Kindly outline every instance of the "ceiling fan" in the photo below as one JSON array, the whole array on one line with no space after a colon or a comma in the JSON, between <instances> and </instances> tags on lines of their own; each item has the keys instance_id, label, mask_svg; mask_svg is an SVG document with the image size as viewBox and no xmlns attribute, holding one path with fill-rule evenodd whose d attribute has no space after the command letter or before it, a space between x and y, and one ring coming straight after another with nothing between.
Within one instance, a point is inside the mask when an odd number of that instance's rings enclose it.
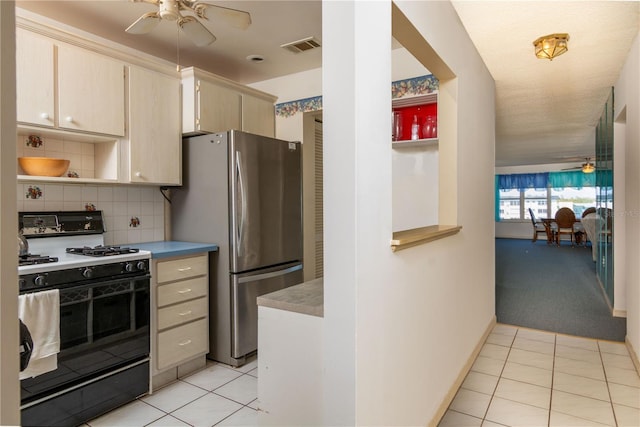
<instances>
[{"instance_id":1,"label":"ceiling fan","mask_svg":"<svg viewBox=\"0 0 640 427\"><path fill-rule=\"evenodd\" d=\"M178 26L188 38L192 40L197 47L206 46L214 42L216 38L197 18L208 20L205 12L209 11L218 18L223 19L236 28L245 29L251 24L251 18L248 12L215 5L197 0L132 0L130 1L150 3L158 6L158 11L144 14L128 27L125 31L131 34L146 34L153 30L160 20L176 21ZM192 13L196 16L183 15L182 12Z\"/></svg>"},{"instance_id":2,"label":"ceiling fan","mask_svg":"<svg viewBox=\"0 0 640 427\"><path fill-rule=\"evenodd\" d=\"M585 157L585 163L584 163L580 166L569 168L561 169L564 170L574 170L578 169L582 170L583 173L593 173L595 170L595 166L590 157Z\"/></svg>"}]
</instances>

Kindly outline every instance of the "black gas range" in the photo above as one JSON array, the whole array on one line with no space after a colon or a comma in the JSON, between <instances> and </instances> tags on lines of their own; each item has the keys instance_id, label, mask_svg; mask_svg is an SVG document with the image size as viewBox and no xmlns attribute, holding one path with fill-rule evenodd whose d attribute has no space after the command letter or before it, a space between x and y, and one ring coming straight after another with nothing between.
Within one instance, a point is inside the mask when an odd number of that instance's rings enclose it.
<instances>
[{"instance_id":1,"label":"black gas range","mask_svg":"<svg viewBox=\"0 0 640 427\"><path fill-rule=\"evenodd\" d=\"M57 369L33 377L21 378L21 405L22 425L78 425L147 393L149 388L150 310L150 253L129 247L104 245L105 224L102 212L69 211L65 212L19 212L20 227L32 254L18 267L20 298L33 297L41 292L59 292L60 350L57 356Z\"/></svg>"}]
</instances>

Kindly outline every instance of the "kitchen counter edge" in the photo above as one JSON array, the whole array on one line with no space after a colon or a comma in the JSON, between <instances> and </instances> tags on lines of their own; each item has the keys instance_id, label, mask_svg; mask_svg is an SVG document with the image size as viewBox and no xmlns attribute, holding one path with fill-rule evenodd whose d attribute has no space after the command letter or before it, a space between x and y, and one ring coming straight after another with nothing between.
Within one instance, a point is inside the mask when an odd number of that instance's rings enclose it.
<instances>
[{"instance_id":1,"label":"kitchen counter edge","mask_svg":"<svg viewBox=\"0 0 640 427\"><path fill-rule=\"evenodd\" d=\"M151 258L156 259L183 256L213 251L218 251L218 245L207 243L200 243L177 241L159 241L157 242L147 242L135 244L131 244L130 246L151 252Z\"/></svg>"},{"instance_id":2,"label":"kitchen counter edge","mask_svg":"<svg viewBox=\"0 0 640 427\"><path fill-rule=\"evenodd\" d=\"M319 278L296 285L257 297L257 302L258 306L268 307L303 314L319 317L324 317L323 306L324 301L323 290L323 278Z\"/></svg>"}]
</instances>

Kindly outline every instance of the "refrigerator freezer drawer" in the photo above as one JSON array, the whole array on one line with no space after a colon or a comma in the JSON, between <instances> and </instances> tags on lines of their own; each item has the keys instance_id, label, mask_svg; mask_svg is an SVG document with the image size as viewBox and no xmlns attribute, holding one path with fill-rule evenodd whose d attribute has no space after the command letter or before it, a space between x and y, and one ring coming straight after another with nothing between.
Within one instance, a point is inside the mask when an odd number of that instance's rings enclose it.
<instances>
[{"instance_id":1,"label":"refrigerator freezer drawer","mask_svg":"<svg viewBox=\"0 0 640 427\"><path fill-rule=\"evenodd\" d=\"M233 358L241 358L257 349L257 338L258 316L257 297L269 293L303 282L302 264L289 264L277 268L265 269L243 274L231 274L232 305L232 338L231 353Z\"/></svg>"}]
</instances>

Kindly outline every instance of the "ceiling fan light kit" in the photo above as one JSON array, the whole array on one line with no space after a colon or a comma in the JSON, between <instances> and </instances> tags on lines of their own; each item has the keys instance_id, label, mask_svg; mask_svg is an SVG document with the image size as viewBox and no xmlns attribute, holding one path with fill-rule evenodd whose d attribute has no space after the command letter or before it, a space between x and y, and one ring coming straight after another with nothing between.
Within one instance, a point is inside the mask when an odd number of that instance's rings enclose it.
<instances>
[{"instance_id":1,"label":"ceiling fan light kit","mask_svg":"<svg viewBox=\"0 0 640 427\"><path fill-rule=\"evenodd\" d=\"M581 170L583 173L588 174L595 172L595 166L593 162L591 161L591 157L585 157L585 163L581 164L583 165L574 167L562 169L563 170Z\"/></svg>"},{"instance_id":2,"label":"ceiling fan light kit","mask_svg":"<svg viewBox=\"0 0 640 427\"><path fill-rule=\"evenodd\" d=\"M533 42L536 57L540 59L547 59L552 60L556 57L567 52L568 48L569 35L565 33L556 33L540 37Z\"/></svg>"},{"instance_id":3,"label":"ceiling fan light kit","mask_svg":"<svg viewBox=\"0 0 640 427\"><path fill-rule=\"evenodd\" d=\"M587 174L592 173L595 171L595 167L592 163L588 162L582 165L582 172Z\"/></svg>"},{"instance_id":4,"label":"ceiling fan light kit","mask_svg":"<svg viewBox=\"0 0 640 427\"><path fill-rule=\"evenodd\" d=\"M217 38L197 18L207 20L206 11L210 8L216 18L227 21L231 25L237 28L246 29L251 23L250 13L244 11L233 9L195 0L130 0L134 2L143 2L153 4L158 7L158 11L144 14L124 31L131 34L146 34L153 30L161 20L175 21L182 32L198 47L206 46L214 42ZM187 12L195 15L183 15L182 12Z\"/></svg>"}]
</instances>

